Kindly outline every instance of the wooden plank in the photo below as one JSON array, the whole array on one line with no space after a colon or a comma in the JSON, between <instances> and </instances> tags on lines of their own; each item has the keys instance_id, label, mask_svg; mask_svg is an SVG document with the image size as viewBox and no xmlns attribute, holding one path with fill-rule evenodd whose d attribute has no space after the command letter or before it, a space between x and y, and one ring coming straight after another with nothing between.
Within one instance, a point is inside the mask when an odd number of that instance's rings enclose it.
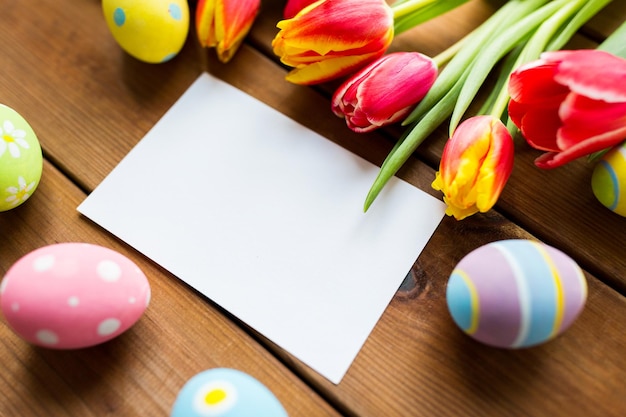
<instances>
[{"instance_id":1,"label":"wooden plank","mask_svg":"<svg viewBox=\"0 0 626 417\"><path fill-rule=\"evenodd\" d=\"M511 352L488 348L471 341L455 328L446 312L442 289L453 266L466 252L490 240L529 235L494 212L459 222L446 218L418 261L405 288L398 293L341 385L333 386L276 347L266 344L346 415L379 416L438 414L443 415L488 415L519 414L622 415L626 369L622 355L625 343L624 325L619 321L626 311L623 298L589 274L590 296L587 309L566 335L540 348ZM157 66L139 63L125 56L111 40L98 15L97 2L81 2L72 10L47 0L35 11L17 1L10 3L6 13L16 24L10 32L0 32L1 46L7 64L0 86L5 102L20 111L39 133L47 155L87 191L96 186L204 68L336 142L376 163L381 163L394 139L384 134L356 135L347 131L343 122L329 113L327 91L290 85L283 81L284 70L246 46L227 66L212 60L212 51L200 51L192 37L181 55L170 63ZM3 333L8 359L15 357L0 393L20 399L20 411L26 414L29 406L38 411L38 405L21 402L34 391L56 414L81 415L92 401L100 415L112 405L129 411L152 410L162 414L177 387L199 367L234 364L252 371L290 405L290 414L312 415L301 383L280 375L292 375L269 356L256 363L254 341L224 345L210 342L217 340L239 340L239 330L228 320L205 310L205 301L123 245L92 229L83 219L67 223L67 216L48 217L55 227L25 225L21 215L37 205L35 200L9 216L14 244L23 251L47 240L62 241L75 233L115 245L136 256L143 268L159 277L161 299L129 334L95 350L104 361L92 364L91 351L58 357L45 351L17 348L19 341ZM402 178L427 191L434 171L413 158L401 172ZM177 316L188 309L185 317L208 324L215 320L237 337L216 337ZM131 353L126 347L140 342L147 333L159 339L145 346L147 356ZM48 200L51 209L67 196L45 192L43 187L33 198ZM153 404L134 409L122 394L127 390ZM126 377L120 387L87 384L90 376L104 374L107 385ZM421 157L438 154L444 137L427 144ZM164 389L167 400L150 399L143 387L161 395ZM285 394L284 381L295 384L299 393ZM253 45L272 40L265 34L250 39ZM181 363L184 370L177 374L168 363ZM104 359L121 364L108 371ZM57 27L67 17L73 17L72 25ZM74 191L72 206L85 194ZM525 209L543 210L525 200ZM73 372L64 377L65 361ZM65 180L51 188L62 191ZM243 353L227 356L232 347ZM182 337L178 327L183 326L188 337ZM145 365L146 357L159 356ZM217 345L216 352L205 348ZM44 178L51 178L48 167ZM212 320L201 320L209 313Z\"/></svg>"},{"instance_id":2,"label":"wooden plank","mask_svg":"<svg viewBox=\"0 0 626 417\"><path fill-rule=\"evenodd\" d=\"M561 248L569 253L582 265L600 279L626 295L626 258L613 247L626 244L623 232L626 228L626 219L611 212L600 204L591 191L590 178L593 167L583 159L551 171L544 171L534 167L532 162L540 153L521 143L517 146L515 170L497 206L500 211L519 225L545 241ZM402 34L392 43L392 50L414 50L433 56L445 49L489 16L501 2L481 0L473 0L453 11ZM281 6L275 2L269 2L251 36L255 45L272 57L270 45L276 31L275 24L281 17ZM589 22L589 28L602 28L604 37L626 19L626 4L614 1ZM417 156L436 170L447 136L447 127L445 123L416 152ZM565 47L569 49L595 48L598 44L591 39L578 35ZM327 97L332 95L334 83L314 87ZM402 129L396 126L385 130L392 142L402 133Z\"/></svg>"},{"instance_id":3,"label":"wooden plank","mask_svg":"<svg viewBox=\"0 0 626 417\"><path fill-rule=\"evenodd\" d=\"M0 79L0 95L2 102L18 111L30 122L49 158L59 165L64 172L69 172L83 189L92 189L102 180L102 173L108 172L154 124L201 72L204 66L203 58L196 43L190 41L175 60L162 64L149 64L138 61L122 51L109 32L104 19L100 1L79 2L69 7L62 2L47 0L41 2L34 8L22 2L13 1L3 8L3 21L13 29L0 32L0 49L4 58L3 75Z\"/></svg>"},{"instance_id":4,"label":"wooden plank","mask_svg":"<svg viewBox=\"0 0 626 417\"><path fill-rule=\"evenodd\" d=\"M572 328L560 338L537 348L519 351L498 350L478 344L462 334L452 323L446 309L444 293L447 277L460 258L474 248L493 240L532 236L494 212L460 222L448 218L444 221L411 272L406 288L399 291L346 377L336 388L291 358L285 356L311 377L329 399L359 416L396 415L456 415L462 410L463 415L612 415L619 416L626 412L621 381L626 371L626 363L621 356L626 341L623 336L625 325L618 320L626 311L624 298L589 273L590 294L587 308ZM279 76L272 77L272 94L264 100L346 147L355 148L351 133L337 134L331 117L320 115L315 109L324 108L330 90L326 86L314 87L321 94L312 94L302 87L286 86L284 95L291 103L273 102ZM541 201L532 196L545 180L537 180L532 187L526 187L525 174L529 171L528 158L522 154L522 169L516 171L509 190L502 200L515 207L520 215L527 215L529 210L537 211L535 218L539 224L546 214ZM548 242L561 244L575 234L580 218L563 222L562 213L553 215L544 225L543 238L569 233L566 237ZM399 175L421 189L428 190L434 173L412 159ZM387 153L389 143L375 135L363 135L358 151L376 163L380 161L380 152ZM251 42L265 53L273 29L270 22L279 14L274 10L267 22L262 15ZM440 130L420 155L435 167L446 137ZM620 265L619 252L605 245L599 247L594 260L607 260L613 265ZM614 228L614 237L621 229L611 213L599 211L594 217L605 223L607 229ZM432 45L439 38L427 31L418 39L421 46L436 52ZM563 196L577 196L578 181L570 179ZM560 191L572 171L562 173L563 177L553 188ZM593 46L593 42L578 38L575 45ZM220 75L233 73L235 62ZM229 81L244 83L238 76L233 75ZM585 174L578 168L572 168L579 178ZM574 243L564 247L569 254L573 248ZM254 91L253 83L242 88ZM418 42L408 37L404 42ZM318 116L319 122L309 121Z\"/></svg>"},{"instance_id":5,"label":"wooden plank","mask_svg":"<svg viewBox=\"0 0 626 417\"><path fill-rule=\"evenodd\" d=\"M23 205L0 216L0 277L20 257L42 246L59 242L87 242L111 248L133 260L148 277L152 290L151 302L143 317L128 331L109 342L87 349L60 351L34 347L17 337L10 329L3 318L0 322L0 361L4 365L0 377L0 416L152 416L168 415L179 391L187 380L200 371L221 367L234 368L252 375L264 384L278 397L290 416L338 415L331 407L212 303L196 294L180 281L78 214L75 209L86 195L46 162L42 182L32 197Z\"/></svg>"},{"instance_id":6,"label":"wooden plank","mask_svg":"<svg viewBox=\"0 0 626 417\"><path fill-rule=\"evenodd\" d=\"M584 33L587 34L597 40L602 40L608 36L624 22L626 21L626 8L623 0L613 0L607 5L601 11L588 22L584 29Z\"/></svg>"},{"instance_id":7,"label":"wooden plank","mask_svg":"<svg viewBox=\"0 0 626 417\"><path fill-rule=\"evenodd\" d=\"M478 343L463 334L452 321L445 302L445 288L449 274L463 255L488 242L510 238L528 238L532 236L494 212L460 222L449 218L443 221L382 317L341 384L335 387L294 360L295 366L308 374L326 397L340 408L352 410L355 416L459 415L474 416L495 416L510 415L529 416L556 415L579 416L621 416L626 413L625 390L622 382L626 376L626 361L622 355L626 346L626 326L622 319L626 313L626 299L591 275L586 274L589 285L589 296L585 310L571 328L555 340L534 348L519 350L496 349ZM432 172L418 164L410 164L403 172L405 179L425 190Z\"/></svg>"},{"instance_id":8,"label":"wooden plank","mask_svg":"<svg viewBox=\"0 0 626 417\"><path fill-rule=\"evenodd\" d=\"M486 347L467 338L452 323L445 304L445 285L450 272L463 255L483 244L494 240L531 236L496 213L491 213L458 222L448 218L441 225L412 270L405 289L399 291L343 381L336 387L266 340L267 345L314 382L320 392L341 410L356 416L457 415L459 410L475 416L502 415L512 407L521 415L543 415L562 411L566 415L621 415L626 409L622 399L624 392L620 381L626 376L626 362L621 357L626 344L625 325L617 319L626 313L626 300L591 275L587 275L591 287L588 306L573 328L557 340L535 349L511 352ZM214 73L252 94L260 94L269 104L345 147L377 162L389 144L385 139L374 135L351 135L337 128L338 119L318 109L326 107L327 99L309 88L278 84L282 74L266 72L259 61L253 67L261 73L270 91L258 85L254 76L241 77L240 69L248 67L249 50L243 49L239 58L227 65L212 63ZM434 171L413 158L401 172L401 177L420 188L433 193L429 186Z\"/></svg>"}]
</instances>

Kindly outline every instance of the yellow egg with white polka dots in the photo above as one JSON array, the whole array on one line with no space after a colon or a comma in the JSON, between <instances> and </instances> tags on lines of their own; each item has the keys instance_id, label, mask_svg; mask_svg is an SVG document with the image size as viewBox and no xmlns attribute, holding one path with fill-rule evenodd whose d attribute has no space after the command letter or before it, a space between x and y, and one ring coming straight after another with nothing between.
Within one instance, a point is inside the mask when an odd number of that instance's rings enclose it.
<instances>
[{"instance_id":1,"label":"yellow egg with white polka dots","mask_svg":"<svg viewBox=\"0 0 626 417\"><path fill-rule=\"evenodd\" d=\"M168 61L178 54L185 42L189 29L189 6L185 0L103 0L102 5L103 11L107 25L117 43L130 55L142 61L149 63L159 63Z\"/></svg>"}]
</instances>

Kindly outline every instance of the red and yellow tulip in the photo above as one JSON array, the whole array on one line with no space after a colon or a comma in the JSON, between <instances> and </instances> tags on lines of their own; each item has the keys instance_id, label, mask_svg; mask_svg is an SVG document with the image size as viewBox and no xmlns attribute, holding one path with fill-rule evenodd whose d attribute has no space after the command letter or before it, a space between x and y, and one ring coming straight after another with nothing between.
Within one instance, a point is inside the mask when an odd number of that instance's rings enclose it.
<instances>
[{"instance_id":1,"label":"red and yellow tulip","mask_svg":"<svg viewBox=\"0 0 626 417\"><path fill-rule=\"evenodd\" d=\"M459 125L452 136L445 145L440 163L440 168L432 185L433 189L442 191L444 201L447 205L446 214L460 220L478 212L486 212L494 206L502 191L512 171L514 156L514 144L510 133L500 120L492 116L474 116Z\"/></svg>"},{"instance_id":2,"label":"red and yellow tulip","mask_svg":"<svg viewBox=\"0 0 626 417\"><path fill-rule=\"evenodd\" d=\"M509 83L510 102L508 108L510 117L530 145L537 149L547 151L534 162L539 168L554 168L586 155L609 148L623 141L626 137L626 60L600 50L550 51L541 55L540 59L523 66L512 73Z\"/></svg>"},{"instance_id":3,"label":"red and yellow tulip","mask_svg":"<svg viewBox=\"0 0 626 417\"><path fill-rule=\"evenodd\" d=\"M371 131L383 126L397 122L405 118L430 89L437 77L437 67L431 58L416 52L398 52L386 55L363 68L343 83L334 93L331 104L331 109L337 116L345 118L347 126L352 130L359 133Z\"/></svg>"},{"instance_id":4,"label":"red and yellow tulip","mask_svg":"<svg viewBox=\"0 0 626 417\"><path fill-rule=\"evenodd\" d=\"M293 18L297 13L307 6L319 0L287 0L286 4L283 10L283 18L288 19Z\"/></svg>"},{"instance_id":5,"label":"red and yellow tulip","mask_svg":"<svg viewBox=\"0 0 626 417\"><path fill-rule=\"evenodd\" d=\"M228 62L238 49L252 26L260 8L261 0L198 0L195 18L198 38L202 46L210 48L215 47L219 61Z\"/></svg>"},{"instance_id":6,"label":"red and yellow tulip","mask_svg":"<svg viewBox=\"0 0 626 417\"><path fill-rule=\"evenodd\" d=\"M286 77L287 81L297 84L308 85L324 82L353 73L368 63L380 58L388 48L393 38L393 12L384 0L320 0L304 8L293 18L280 21L277 26L280 30L272 42L273 51L284 64L293 68Z\"/></svg>"}]
</instances>

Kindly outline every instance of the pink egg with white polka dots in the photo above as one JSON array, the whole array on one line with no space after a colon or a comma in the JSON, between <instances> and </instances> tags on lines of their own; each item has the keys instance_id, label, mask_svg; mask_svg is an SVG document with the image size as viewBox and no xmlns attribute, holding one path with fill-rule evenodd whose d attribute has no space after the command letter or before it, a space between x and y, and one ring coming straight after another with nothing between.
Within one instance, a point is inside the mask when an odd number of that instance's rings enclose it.
<instances>
[{"instance_id":1,"label":"pink egg with white polka dots","mask_svg":"<svg viewBox=\"0 0 626 417\"><path fill-rule=\"evenodd\" d=\"M9 270L0 284L0 306L8 324L17 334L30 343L55 349L72 349L93 346L109 340L121 334L137 322L149 304L151 292L147 278L136 264L121 254L108 248L86 243L61 243L40 248L19 259Z\"/></svg>"}]
</instances>

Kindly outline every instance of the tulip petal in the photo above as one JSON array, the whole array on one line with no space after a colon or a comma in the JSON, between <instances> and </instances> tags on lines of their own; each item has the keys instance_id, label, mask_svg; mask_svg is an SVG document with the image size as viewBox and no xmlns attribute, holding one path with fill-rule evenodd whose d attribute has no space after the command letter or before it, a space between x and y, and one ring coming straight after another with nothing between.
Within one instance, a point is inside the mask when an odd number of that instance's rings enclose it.
<instances>
[{"instance_id":1,"label":"tulip petal","mask_svg":"<svg viewBox=\"0 0 626 417\"><path fill-rule=\"evenodd\" d=\"M217 42L215 39L215 30L214 26L215 20L215 9L216 5L215 1L209 0L199 0L198 2L195 16L198 40L203 47L213 47Z\"/></svg>"},{"instance_id":2,"label":"tulip petal","mask_svg":"<svg viewBox=\"0 0 626 417\"><path fill-rule=\"evenodd\" d=\"M219 59L223 62L228 62L237 50L253 24L260 7L260 0L199 0L196 11L196 23L198 39L203 47L215 47Z\"/></svg>"},{"instance_id":3,"label":"tulip petal","mask_svg":"<svg viewBox=\"0 0 626 417\"><path fill-rule=\"evenodd\" d=\"M260 0L225 0L218 1L216 25L216 33L222 36L217 46L218 56L222 62L228 62L234 54L251 28L252 25L260 8Z\"/></svg>"},{"instance_id":4,"label":"tulip petal","mask_svg":"<svg viewBox=\"0 0 626 417\"><path fill-rule=\"evenodd\" d=\"M614 131L619 131L626 126L626 102L620 103L610 103L599 100L595 100L573 93L571 93L560 107L559 115L563 125L560 131L557 139L560 149L565 149L589 138L605 134L609 134Z\"/></svg>"},{"instance_id":5,"label":"tulip petal","mask_svg":"<svg viewBox=\"0 0 626 417\"><path fill-rule=\"evenodd\" d=\"M514 150L511 135L501 121L491 116L477 116L466 120L460 124L446 144L441 158L440 169L431 185L435 189L443 191L444 195L444 201L448 206L446 213L453 216L459 220L477 212L485 212L492 208L495 204L510 175L513 165Z\"/></svg>"},{"instance_id":6,"label":"tulip petal","mask_svg":"<svg viewBox=\"0 0 626 417\"><path fill-rule=\"evenodd\" d=\"M357 132L369 132L382 126L397 122L408 115L411 110L426 94L436 79L437 73L437 68L433 60L426 56L416 52L397 52L385 56L373 62L353 75L340 86L333 95L331 109L338 117L344 117L349 128ZM404 88L396 88L399 84Z\"/></svg>"},{"instance_id":7,"label":"tulip petal","mask_svg":"<svg viewBox=\"0 0 626 417\"><path fill-rule=\"evenodd\" d=\"M510 96L513 101L526 104L540 104L546 106L558 105L565 97L569 93L569 89L565 86L556 82L554 78L557 68L556 64L547 62L542 60L537 60L519 68L511 74L508 87Z\"/></svg>"},{"instance_id":8,"label":"tulip petal","mask_svg":"<svg viewBox=\"0 0 626 417\"><path fill-rule=\"evenodd\" d=\"M275 49L311 51L322 56L332 52L347 51L366 47L379 39L388 39L393 33L393 19L391 14L373 13L357 13L361 8L352 7L348 9L341 8L333 9L326 14L312 13L299 15L292 19L280 21L276 26L281 30L273 42ZM325 2L316 7L313 11L325 12Z\"/></svg>"},{"instance_id":9,"label":"tulip petal","mask_svg":"<svg viewBox=\"0 0 626 417\"><path fill-rule=\"evenodd\" d=\"M626 60L601 50L578 50L576 51L556 51L542 54L542 58L558 63L558 70L555 76L555 80L581 95L597 100L601 100L613 103L626 101Z\"/></svg>"},{"instance_id":10,"label":"tulip petal","mask_svg":"<svg viewBox=\"0 0 626 417\"><path fill-rule=\"evenodd\" d=\"M287 80L297 84L313 84L331 80L348 74L383 55L393 39L393 13L390 6L383 0L326 0L313 3L301 10L295 17L278 22L277 26L280 30L272 41L273 52L280 57L281 62L295 69L287 75Z\"/></svg>"},{"instance_id":11,"label":"tulip petal","mask_svg":"<svg viewBox=\"0 0 626 417\"><path fill-rule=\"evenodd\" d=\"M292 18L298 14L301 10L313 3L314 3L320 0L288 0L283 11L283 15L284 19L288 19Z\"/></svg>"},{"instance_id":12,"label":"tulip petal","mask_svg":"<svg viewBox=\"0 0 626 417\"><path fill-rule=\"evenodd\" d=\"M521 104L515 101L510 101L508 109L509 115L514 124L519 128L526 141L534 148L547 151L560 151L557 142L557 133L561 125L561 121L558 115L558 103L554 108L548 107L542 107L538 105Z\"/></svg>"},{"instance_id":13,"label":"tulip petal","mask_svg":"<svg viewBox=\"0 0 626 417\"><path fill-rule=\"evenodd\" d=\"M621 142L626 138L626 125L624 128L590 138L560 152L549 152L538 157L535 161L536 166L543 169L549 169L561 166L576 159L611 147Z\"/></svg>"},{"instance_id":14,"label":"tulip petal","mask_svg":"<svg viewBox=\"0 0 626 417\"><path fill-rule=\"evenodd\" d=\"M313 62L305 66L297 67L287 74L286 80L295 84L307 85L329 81L333 79L353 72L367 63L380 57L381 52L371 54L340 56L329 59Z\"/></svg>"},{"instance_id":15,"label":"tulip petal","mask_svg":"<svg viewBox=\"0 0 626 417\"><path fill-rule=\"evenodd\" d=\"M372 68L371 72L359 87L358 92L358 101L363 112L370 115L370 119L373 124L380 125L400 111L404 114L414 105L422 99L430 89L437 76L437 67L431 59L416 53L397 53L390 54L383 64Z\"/></svg>"}]
</instances>

